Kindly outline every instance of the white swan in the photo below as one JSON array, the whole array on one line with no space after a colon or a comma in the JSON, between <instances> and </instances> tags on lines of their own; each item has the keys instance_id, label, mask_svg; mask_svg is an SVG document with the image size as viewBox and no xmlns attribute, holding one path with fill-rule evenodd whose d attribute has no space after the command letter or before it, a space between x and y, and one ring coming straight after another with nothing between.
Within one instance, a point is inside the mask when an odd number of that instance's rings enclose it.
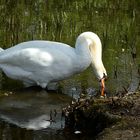
<instances>
[{"instance_id":1,"label":"white swan","mask_svg":"<svg viewBox=\"0 0 140 140\"><path fill-rule=\"evenodd\" d=\"M0 50L0 69L2 69L7 76L11 78L23 81L23 82L26 86L37 85L41 86L42 88L46 88L49 83L57 82L57 81L65 79L70 76L74 74L78 73L84 70L91 64L92 64L96 76L101 82L102 88L104 91L104 80L106 75L107 77L107 74L102 61L102 47L101 42L99 38L95 33L89 32L85 32L81 34L77 37L75 48L70 47L69 45L57 42L47 41L30 41L21 43L10 48L5 50L1 49ZM102 95L104 94L103 92Z\"/></svg>"}]
</instances>

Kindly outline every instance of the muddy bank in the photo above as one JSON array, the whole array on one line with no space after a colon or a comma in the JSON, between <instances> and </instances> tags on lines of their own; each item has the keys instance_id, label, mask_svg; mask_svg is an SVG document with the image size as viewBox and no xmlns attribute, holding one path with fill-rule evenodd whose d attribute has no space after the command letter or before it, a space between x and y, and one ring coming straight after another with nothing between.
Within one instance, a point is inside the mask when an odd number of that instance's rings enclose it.
<instances>
[{"instance_id":1,"label":"muddy bank","mask_svg":"<svg viewBox=\"0 0 140 140\"><path fill-rule=\"evenodd\" d=\"M140 138L140 92L139 92L132 95L127 96L122 99L122 103L124 102L128 102L128 105L127 105L123 107L119 106L113 110L113 112L121 117L121 120L109 127L104 129L98 136L97 139L100 140L107 140L111 139L122 140L139 140Z\"/></svg>"},{"instance_id":2,"label":"muddy bank","mask_svg":"<svg viewBox=\"0 0 140 140\"><path fill-rule=\"evenodd\" d=\"M105 140L112 139L140 139L140 92L135 92L135 93L127 95L120 94L113 97L109 97L105 99L96 98L92 97L89 97L85 95L81 95L81 96L77 101L73 101L70 105L63 109L63 114L65 118L65 132L68 132L82 135L83 134L94 136L95 138L100 140L105 139Z\"/></svg>"}]
</instances>

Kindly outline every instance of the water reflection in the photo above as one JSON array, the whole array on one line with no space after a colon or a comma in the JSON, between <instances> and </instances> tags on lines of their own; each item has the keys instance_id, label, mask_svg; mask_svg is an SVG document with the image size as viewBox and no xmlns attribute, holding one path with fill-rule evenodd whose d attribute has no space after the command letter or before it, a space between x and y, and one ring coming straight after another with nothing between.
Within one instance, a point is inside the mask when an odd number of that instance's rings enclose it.
<instances>
[{"instance_id":1,"label":"water reflection","mask_svg":"<svg viewBox=\"0 0 140 140\"><path fill-rule=\"evenodd\" d=\"M62 111L62 107L63 107L71 101L71 97L68 96L63 94L53 93L48 93L44 90L37 91L35 90L28 90L26 89L25 91L15 92L17 93L11 92L7 95L4 96L0 98L0 118L12 124L14 124L22 128L37 130L46 128L50 128L59 129L64 126L64 120L62 120L62 115L61 117Z\"/></svg>"},{"instance_id":2,"label":"water reflection","mask_svg":"<svg viewBox=\"0 0 140 140\"><path fill-rule=\"evenodd\" d=\"M60 130L64 128L64 119L62 116L61 112L63 107L70 102L71 102L72 98L69 96L64 94L52 92L53 93L49 93L37 87L33 87L35 88L23 89L19 90L15 92L7 92L7 94L5 94L1 95L0 100L0 139L3 140L5 139L10 140L20 140L18 139L30 140L35 139L40 140L44 140L48 139L51 140L55 139L64 140L66 139L71 140L71 139L76 140L80 138L80 139L84 139L93 140L93 137L83 136L77 136L73 134L67 134Z\"/></svg>"}]
</instances>

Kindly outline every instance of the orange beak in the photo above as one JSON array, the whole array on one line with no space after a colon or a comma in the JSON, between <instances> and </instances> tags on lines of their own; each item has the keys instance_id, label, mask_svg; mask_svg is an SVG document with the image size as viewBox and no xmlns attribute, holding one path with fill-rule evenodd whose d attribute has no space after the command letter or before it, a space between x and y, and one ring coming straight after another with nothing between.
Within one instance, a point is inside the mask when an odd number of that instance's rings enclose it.
<instances>
[{"instance_id":1,"label":"orange beak","mask_svg":"<svg viewBox=\"0 0 140 140\"><path fill-rule=\"evenodd\" d=\"M100 82L101 82L101 96L103 96L104 98L105 94L105 78L102 78Z\"/></svg>"}]
</instances>

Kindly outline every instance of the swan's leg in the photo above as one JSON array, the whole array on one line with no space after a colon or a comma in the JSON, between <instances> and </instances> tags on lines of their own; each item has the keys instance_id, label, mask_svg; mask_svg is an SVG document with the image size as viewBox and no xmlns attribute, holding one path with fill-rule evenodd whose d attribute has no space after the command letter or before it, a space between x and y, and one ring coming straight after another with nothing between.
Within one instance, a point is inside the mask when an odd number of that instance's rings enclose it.
<instances>
[{"instance_id":1,"label":"swan's leg","mask_svg":"<svg viewBox=\"0 0 140 140\"><path fill-rule=\"evenodd\" d=\"M54 83L50 83L47 85L47 89L50 90L57 90L58 88L58 83L56 82L52 82Z\"/></svg>"}]
</instances>

